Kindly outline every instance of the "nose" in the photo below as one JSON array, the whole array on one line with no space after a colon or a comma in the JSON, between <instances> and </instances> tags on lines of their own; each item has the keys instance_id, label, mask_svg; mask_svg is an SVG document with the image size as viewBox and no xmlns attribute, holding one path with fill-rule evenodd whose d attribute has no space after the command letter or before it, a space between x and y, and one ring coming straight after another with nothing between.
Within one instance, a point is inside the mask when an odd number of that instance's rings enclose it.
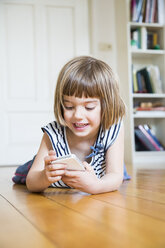
<instances>
[{"instance_id":1,"label":"nose","mask_svg":"<svg viewBox=\"0 0 165 248\"><path fill-rule=\"evenodd\" d=\"M74 118L79 120L83 118L83 111L80 107L76 107L74 113Z\"/></svg>"}]
</instances>

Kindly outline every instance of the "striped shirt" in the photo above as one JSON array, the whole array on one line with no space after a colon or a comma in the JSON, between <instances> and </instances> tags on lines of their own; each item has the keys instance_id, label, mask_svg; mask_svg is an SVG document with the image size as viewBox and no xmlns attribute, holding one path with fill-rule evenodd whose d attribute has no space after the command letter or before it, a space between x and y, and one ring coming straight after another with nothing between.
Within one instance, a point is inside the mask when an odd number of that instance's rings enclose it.
<instances>
[{"instance_id":1,"label":"striped shirt","mask_svg":"<svg viewBox=\"0 0 165 248\"><path fill-rule=\"evenodd\" d=\"M93 168L94 171L98 178L100 178L105 175L105 171L106 167L105 160L106 152L111 145L113 144L117 137L121 126L121 121L120 121L116 124L112 125L109 129L110 130L103 131L102 126L100 129L95 143L93 147L95 151L91 154L92 158L90 163L89 163ZM60 125L55 121L51 123L50 123L42 128L42 131L47 133L48 136L51 142L52 146L56 153L57 157L61 157L62 156L71 154L71 153L67 140L66 132L66 128L65 127ZM69 187L61 180L59 180L59 181L52 184L52 187Z\"/></svg>"}]
</instances>

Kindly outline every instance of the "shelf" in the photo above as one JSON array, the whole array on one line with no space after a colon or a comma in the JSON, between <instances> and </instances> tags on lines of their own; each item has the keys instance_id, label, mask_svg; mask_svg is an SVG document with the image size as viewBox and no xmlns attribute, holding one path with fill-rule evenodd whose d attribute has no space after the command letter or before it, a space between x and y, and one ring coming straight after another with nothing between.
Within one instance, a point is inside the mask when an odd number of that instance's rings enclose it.
<instances>
[{"instance_id":1,"label":"shelf","mask_svg":"<svg viewBox=\"0 0 165 248\"><path fill-rule=\"evenodd\" d=\"M154 93L134 93L133 95L132 93L132 98L165 98L165 93L160 94Z\"/></svg>"},{"instance_id":2,"label":"shelf","mask_svg":"<svg viewBox=\"0 0 165 248\"><path fill-rule=\"evenodd\" d=\"M134 54L141 54L139 55L143 54L147 55L145 54L156 55L164 55L165 53L165 51L163 50L161 50L157 49L159 50L155 49L131 49L131 53Z\"/></svg>"},{"instance_id":3,"label":"shelf","mask_svg":"<svg viewBox=\"0 0 165 248\"><path fill-rule=\"evenodd\" d=\"M147 124L161 143L165 145L165 134L164 130L165 122L165 113L164 108L156 108L156 106L165 106L165 34L165 0L158 1L159 7L156 11L159 23L132 22L131 20L137 20L139 16L141 20L154 20L153 11L148 19L148 12L146 15L146 11L138 13L136 8L131 8L132 13L128 16L127 20L127 41L128 49L127 47L128 63L128 71L130 106L130 119L131 121L130 128L131 148L133 164L137 164L138 169L140 165L150 167L152 163L154 166L158 163L165 165L165 151L136 151L135 126L141 125L143 126ZM153 109L146 107L146 111L140 108L138 112L138 107L142 106L142 103L147 106L153 106ZM138 92L138 87L140 92L162 92L164 93L133 93ZM126 1L130 12L130 1ZM142 131L141 138L145 135ZM151 49L156 47L161 49ZM151 80L147 80L149 75ZM153 84L154 91L151 90ZM134 92L132 90L134 85ZM140 146L140 141L138 145Z\"/></svg>"},{"instance_id":4,"label":"shelf","mask_svg":"<svg viewBox=\"0 0 165 248\"><path fill-rule=\"evenodd\" d=\"M132 27L142 27L157 28L162 28L165 26L163 24L155 23L143 23L135 22L131 22L128 24Z\"/></svg>"},{"instance_id":5,"label":"shelf","mask_svg":"<svg viewBox=\"0 0 165 248\"><path fill-rule=\"evenodd\" d=\"M133 157L134 165L138 167L136 168L146 168L153 169L157 168L158 163L160 167L160 168L164 169L165 153L165 151L134 151L133 153Z\"/></svg>"},{"instance_id":6,"label":"shelf","mask_svg":"<svg viewBox=\"0 0 165 248\"><path fill-rule=\"evenodd\" d=\"M147 49L149 50L137 49L135 50L131 49L131 54L133 58L146 58L144 59L149 58L151 58L155 56L165 55L165 50L161 50Z\"/></svg>"},{"instance_id":7,"label":"shelf","mask_svg":"<svg viewBox=\"0 0 165 248\"><path fill-rule=\"evenodd\" d=\"M133 118L165 118L165 111L137 111L137 112L133 114Z\"/></svg>"},{"instance_id":8,"label":"shelf","mask_svg":"<svg viewBox=\"0 0 165 248\"><path fill-rule=\"evenodd\" d=\"M160 166L161 164L161 168L164 169L165 153L165 151L134 151L133 154L134 165L136 166L136 164L138 168L154 168L152 169L157 168L158 163Z\"/></svg>"},{"instance_id":9,"label":"shelf","mask_svg":"<svg viewBox=\"0 0 165 248\"><path fill-rule=\"evenodd\" d=\"M161 155L165 155L165 151L136 151L134 152L138 155L155 155L155 152L158 156L158 153L161 157Z\"/></svg>"}]
</instances>

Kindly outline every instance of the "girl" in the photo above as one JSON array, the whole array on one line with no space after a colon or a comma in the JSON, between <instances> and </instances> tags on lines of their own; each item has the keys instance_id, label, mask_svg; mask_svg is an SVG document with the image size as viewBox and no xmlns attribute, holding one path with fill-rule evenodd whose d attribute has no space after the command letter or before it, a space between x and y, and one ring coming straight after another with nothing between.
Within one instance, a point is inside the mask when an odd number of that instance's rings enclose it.
<instances>
[{"instance_id":1,"label":"girl","mask_svg":"<svg viewBox=\"0 0 165 248\"><path fill-rule=\"evenodd\" d=\"M26 178L26 184L29 191L36 192L41 192L50 186L57 187L71 187L88 193L95 194L117 190L123 180L124 133L122 118L125 112L125 106L119 94L118 84L110 67L100 60L87 56L81 56L73 59L66 64L62 69L58 77L55 94L54 107L55 121L42 128L44 134L38 152ZM73 153L83 162L86 171L68 171L65 164L59 162L55 164L50 163L58 157Z\"/></svg>"}]
</instances>

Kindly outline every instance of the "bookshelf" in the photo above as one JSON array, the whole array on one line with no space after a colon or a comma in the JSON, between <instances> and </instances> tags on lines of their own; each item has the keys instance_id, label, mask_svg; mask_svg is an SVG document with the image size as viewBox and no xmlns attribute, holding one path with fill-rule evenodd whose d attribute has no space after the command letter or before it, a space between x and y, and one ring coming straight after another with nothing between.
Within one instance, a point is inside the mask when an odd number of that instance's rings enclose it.
<instances>
[{"instance_id":1,"label":"bookshelf","mask_svg":"<svg viewBox=\"0 0 165 248\"><path fill-rule=\"evenodd\" d=\"M165 0L159 0L143 1L139 0L139 4L149 3L155 6L161 2L161 6L158 7L156 11L159 9L159 13L154 12L154 8L150 6L152 12L156 17L155 19L151 15L150 20L155 20L154 22L145 22L145 15L141 20L143 21L133 21L133 12L131 16L131 2L135 4L136 1L125 1L126 6L127 20L127 41L128 71L129 91L130 123L131 135L130 133L132 161L134 165L143 165L146 167L152 164L165 164L165 151L151 151L145 150L139 151L137 148L137 136L135 139L135 127L149 125L151 129L159 141L165 146L165 110L156 110L156 108L152 110L137 110L137 106L150 105L154 106L159 105L165 107ZM150 77L150 83L144 76L141 71L144 67ZM151 80L151 67L154 71L154 75L157 75L157 81L154 76ZM152 89L150 90L145 86L149 83ZM134 12L134 20L136 19Z\"/></svg>"}]
</instances>

